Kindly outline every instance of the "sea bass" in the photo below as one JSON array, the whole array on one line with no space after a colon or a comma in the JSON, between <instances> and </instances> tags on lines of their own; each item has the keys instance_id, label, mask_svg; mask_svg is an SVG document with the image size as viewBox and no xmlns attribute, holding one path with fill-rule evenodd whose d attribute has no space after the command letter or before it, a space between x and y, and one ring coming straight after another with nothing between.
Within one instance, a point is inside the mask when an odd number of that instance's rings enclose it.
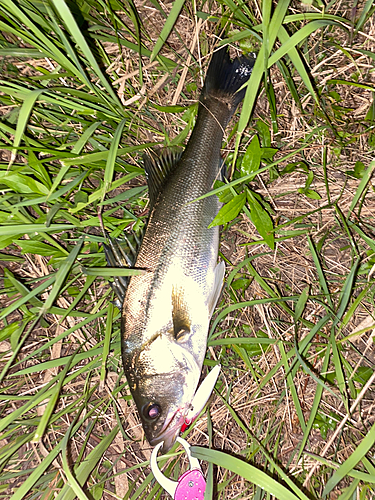
<instances>
[{"instance_id":1,"label":"sea bass","mask_svg":"<svg viewBox=\"0 0 375 500\"><path fill-rule=\"evenodd\" d=\"M196 124L183 154L169 150L154 151L144 160L150 199L150 214L146 230L134 266L147 271L143 275L131 276L125 292L118 293L123 300L122 315L122 355L124 368L132 396L135 400L147 439L152 446L164 441L162 452L166 452L174 445L197 388L206 351L209 323L222 288L225 269L224 262L218 263L219 227L208 228L221 206L216 195L197 200L211 190L215 181L221 177L222 162L220 152L225 128L246 91L241 88L249 78L254 64L254 57L243 57L230 61L227 51L224 47L213 54L200 98ZM121 264L112 251L114 247L113 243L105 248L109 265Z\"/></svg>"}]
</instances>

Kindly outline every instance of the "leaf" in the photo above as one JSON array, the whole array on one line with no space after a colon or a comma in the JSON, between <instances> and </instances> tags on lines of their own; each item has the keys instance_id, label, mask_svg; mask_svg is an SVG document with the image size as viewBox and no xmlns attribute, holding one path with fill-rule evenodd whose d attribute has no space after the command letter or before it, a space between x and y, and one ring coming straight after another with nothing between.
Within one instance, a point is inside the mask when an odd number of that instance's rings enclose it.
<instances>
[{"instance_id":1,"label":"leaf","mask_svg":"<svg viewBox=\"0 0 375 500\"><path fill-rule=\"evenodd\" d=\"M304 195L311 199L317 200L321 199L321 195L315 191L311 189L307 188L309 189L303 189L302 191Z\"/></svg>"},{"instance_id":2,"label":"leaf","mask_svg":"<svg viewBox=\"0 0 375 500\"><path fill-rule=\"evenodd\" d=\"M173 4L172 8L164 25L157 41L151 54L150 58L150 62L153 62L156 57L170 34L185 2L185 0L176 0Z\"/></svg>"},{"instance_id":3,"label":"leaf","mask_svg":"<svg viewBox=\"0 0 375 500\"><path fill-rule=\"evenodd\" d=\"M271 52L277 36L279 29L283 29L282 24L286 13L290 3L290 0L279 0L276 5L276 7L269 25L269 36L267 42L267 55L266 52L266 45L262 44L256 59L251 76L247 84L247 88L243 103L241 114L238 124L235 148L235 153L233 159L233 166L235 163L242 134L244 131L247 125L253 110L258 92L263 76L267 69L266 63L268 56Z\"/></svg>"},{"instance_id":4,"label":"leaf","mask_svg":"<svg viewBox=\"0 0 375 500\"><path fill-rule=\"evenodd\" d=\"M309 297L309 286L306 286L303 290L297 302L295 309L294 321L296 325L302 315L305 308L306 303Z\"/></svg>"},{"instance_id":5,"label":"leaf","mask_svg":"<svg viewBox=\"0 0 375 500\"><path fill-rule=\"evenodd\" d=\"M258 170L260 166L262 154L262 150L260 146L259 140L256 134L251 141L250 145L247 148L241 164L241 174L248 175ZM253 179L251 178L248 180L250 181Z\"/></svg>"},{"instance_id":6,"label":"leaf","mask_svg":"<svg viewBox=\"0 0 375 500\"><path fill-rule=\"evenodd\" d=\"M299 499L308 500L308 497L295 485L290 485L295 491L295 493L292 492L275 479L264 472L244 461L223 452L215 450L211 450L195 446L191 447L192 456L202 460L214 463L237 474L254 484L258 485L267 492L279 499L286 500L295 500Z\"/></svg>"},{"instance_id":7,"label":"leaf","mask_svg":"<svg viewBox=\"0 0 375 500\"><path fill-rule=\"evenodd\" d=\"M64 257L66 255L59 250L53 247L42 242L30 240L18 240L13 243L18 245L22 250L21 254L28 253L39 255L46 256Z\"/></svg>"},{"instance_id":8,"label":"leaf","mask_svg":"<svg viewBox=\"0 0 375 500\"><path fill-rule=\"evenodd\" d=\"M332 80L328 80L327 84L338 84L352 86L359 88L365 89L373 92L375 91L375 87L372 85L357 82L353 81L349 81L338 79L330 79Z\"/></svg>"},{"instance_id":9,"label":"leaf","mask_svg":"<svg viewBox=\"0 0 375 500\"><path fill-rule=\"evenodd\" d=\"M366 435L358 446L345 462L340 465L340 466L329 479L326 484L323 492L322 497L326 497L339 482L354 469L358 463L365 457L366 453L370 450L373 445L375 441L375 424L373 424L370 430Z\"/></svg>"},{"instance_id":10,"label":"leaf","mask_svg":"<svg viewBox=\"0 0 375 500\"><path fill-rule=\"evenodd\" d=\"M294 47L289 50L288 54L293 64L299 75L302 79L306 87L309 91L313 97L316 103L319 103L319 100L314 88L310 75L307 70L300 54L295 47ZM279 27L278 37L281 43L285 43L290 39L289 34L286 29L282 26ZM299 102L299 97L297 94L295 97Z\"/></svg>"},{"instance_id":11,"label":"leaf","mask_svg":"<svg viewBox=\"0 0 375 500\"><path fill-rule=\"evenodd\" d=\"M48 232L52 232L57 233L75 229L78 227L70 224L51 224L48 228L43 224L19 224L21 225L16 225L2 226L1 230L2 236L9 236L23 234L41 233Z\"/></svg>"},{"instance_id":12,"label":"leaf","mask_svg":"<svg viewBox=\"0 0 375 500\"><path fill-rule=\"evenodd\" d=\"M335 21L323 19L319 19L321 20L316 20L309 23L304 26L291 36L286 39L282 40L282 46L276 50L268 60L268 67L270 67L274 64L286 54L288 53L306 39L310 34L324 26L331 25L338 25Z\"/></svg>"},{"instance_id":13,"label":"leaf","mask_svg":"<svg viewBox=\"0 0 375 500\"><path fill-rule=\"evenodd\" d=\"M235 197L221 208L216 216L213 220L208 227L209 228L219 225L224 224L233 220L239 213L244 205L246 201L246 193L241 193Z\"/></svg>"},{"instance_id":14,"label":"leaf","mask_svg":"<svg viewBox=\"0 0 375 500\"><path fill-rule=\"evenodd\" d=\"M20 110L17 122L16 131L14 136L14 140L13 144L14 148L12 151L12 156L9 165L12 165L16 156L16 149L20 144L23 136L31 113L34 105L40 94L46 90L44 89L35 89L27 92L26 96Z\"/></svg>"},{"instance_id":15,"label":"leaf","mask_svg":"<svg viewBox=\"0 0 375 500\"><path fill-rule=\"evenodd\" d=\"M26 194L48 194L48 189L46 186L29 176L18 173L4 171L0 173L0 184L5 184L16 192Z\"/></svg>"},{"instance_id":16,"label":"leaf","mask_svg":"<svg viewBox=\"0 0 375 500\"><path fill-rule=\"evenodd\" d=\"M40 442L43 437L45 433L53 412L57 403L66 376L69 370L73 359L75 354L72 354L68 359L64 367L64 368L58 376L58 381L56 385L51 392L51 396L41 417L36 431L31 442L35 443Z\"/></svg>"},{"instance_id":17,"label":"leaf","mask_svg":"<svg viewBox=\"0 0 375 500\"><path fill-rule=\"evenodd\" d=\"M368 183L370 179L375 168L375 160L373 160L368 168L363 174L363 176L359 184L356 192L353 198L348 212L347 218L348 220L350 216L358 202L361 197L365 191Z\"/></svg>"},{"instance_id":18,"label":"leaf","mask_svg":"<svg viewBox=\"0 0 375 500\"><path fill-rule=\"evenodd\" d=\"M148 272L147 270L143 269L126 268L104 267L92 267L88 268L86 267L82 267L82 271L85 275L92 276L112 277L115 276L131 276L142 275Z\"/></svg>"},{"instance_id":19,"label":"leaf","mask_svg":"<svg viewBox=\"0 0 375 500\"><path fill-rule=\"evenodd\" d=\"M71 478L75 479L74 487L69 485L69 483L65 484L56 499L73 500L79 491L81 486L83 486L94 469L103 458L104 454L116 436L119 431L117 424L106 436L102 437L98 445L90 451L88 455L80 464L76 466L74 477L71 473ZM65 472L70 470L67 462L64 468Z\"/></svg>"},{"instance_id":20,"label":"leaf","mask_svg":"<svg viewBox=\"0 0 375 500\"><path fill-rule=\"evenodd\" d=\"M256 199L252 193L248 188L247 191L247 196L251 214L251 218L257 230L269 247L273 250L275 246L272 219L268 213Z\"/></svg>"},{"instance_id":21,"label":"leaf","mask_svg":"<svg viewBox=\"0 0 375 500\"><path fill-rule=\"evenodd\" d=\"M53 304L57 297L78 255L82 246L85 237L81 237L78 241L69 255L61 264L56 274L55 281L54 285L41 310L40 314L45 314Z\"/></svg>"},{"instance_id":22,"label":"leaf","mask_svg":"<svg viewBox=\"0 0 375 500\"><path fill-rule=\"evenodd\" d=\"M271 148L271 136L270 132L269 125L262 120L258 120L255 127L257 130L262 141L262 147L265 148Z\"/></svg>"},{"instance_id":23,"label":"leaf","mask_svg":"<svg viewBox=\"0 0 375 500\"><path fill-rule=\"evenodd\" d=\"M367 16L369 12L373 7L373 0L367 0L364 6L360 16L357 22L355 29L355 35L361 29L366 20Z\"/></svg>"},{"instance_id":24,"label":"leaf","mask_svg":"<svg viewBox=\"0 0 375 500\"><path fill-rule=\"evenodd\" d=\"M96 74L100 81L100 83L106 90L111 97L113 102L120 111L123 107L113 88L106 77L101 70L99 65L86 40L85 36L81 31L71 11L64 0L53 0L56 9L59 13L69 31L82 51L88 62L91 68ZM95 88L94 84L92 87Z\"/></svg>"},{"instance_id":25,"label":"leaf","mask_svg":"<svg viewBox=\"0 0 375 500\"><path fill-rule=\"evenodd\" d=\"M112 141L107 160L106 165L104 176L104 188L102 194L102 202L106 194L110 188L112 182L115 166L117 155L121 154L121 148L119 151L119 145L122 135L123 129L127 119L123 119L118 126L116 130Z\"/></svg>"},{"instance_id":26,"label":"leaf","mask_svg":"<svg viewBox=\"0 0 375 500\"><path fill-rule=\"evenodd\" d=\"M261 150L261 158L264 159L272 159L274 155L278 152L278 149L269 147L262 147Z\"/></svg>"},{"instance_id":27,"label":"leaf","mask_svg":"<svg viewBox=\"0 0 375 500\"><path fill-rule=\"evenodd\" d=\"M55 280L55 276L52 276L46 280L40 285L34 289L30 291L21 283L17 282L17 280L10 275L8 270L6 273L7 278L10 279L13 285L22 296L20 298L3 309L0 316L0 320L4 319L8 315L28 302L32 305L38 307L43 303L40 300L36 298L36 295L41 294L45 292L47 288L53 284Z\"/></svg>"},{"instance_id":28,"label":"leaf","mask_svg":"<svg viewBox=\"0 0 375 500\"><path fill-rule=\"evenodd\" d=\"M33 486L44 474L48 468L57 457L60 452L60 444L54 447L38 466L34 468L32 472L27 478L13 494L10 498L10 500L23 500L27 495L29 491Z\"/></svg>"},{"instance_id":29,"label":"leaf","mask_svg":"<svg viewBox=\"0 0 375 500\"><path fill-rule=\"evenodd\" d=\"M311 254L314 261L316 271L318 275L318 279L322 290L325 296L330 307L333 308L333 305L330 292L329 293L329 288L326 277L321 264L319 254L316 249L312 240L309 236L308 239L308 243Z\"/></svg>"},{"instance_id":30,"label":"leaf","mask_svg":"<svg viewBox=\"0 0 375 500\"><path fill-rule=\"evenodd\" d=\"M225 204L232 200L234 196L232 193L233 190L226 190L221 193L216 194L218 197L220 202ZM222 185L223 187L227 185L228 184L224 182L219 180L216 180L214 184L214 189L220 188Z\"/></svg>"},{"instance_id":31,"label":"leaf","mask_svg":"<svg viewBox=\"0 0 375 500\"><path fill-rule=\"evenodd\" d=\"M305 184L305 188L309 188L314 178L314 175L312 171L311 170L308 174Z\"/></svg>"}]
</instances>

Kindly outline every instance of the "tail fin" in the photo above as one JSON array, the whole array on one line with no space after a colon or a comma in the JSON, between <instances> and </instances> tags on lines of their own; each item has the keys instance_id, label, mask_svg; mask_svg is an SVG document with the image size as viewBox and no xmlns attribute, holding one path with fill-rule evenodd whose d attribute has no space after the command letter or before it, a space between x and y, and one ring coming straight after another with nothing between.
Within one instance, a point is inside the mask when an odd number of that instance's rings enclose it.
<instances>
[{"instance_id":1,"label":"tail fin","mask_svg":"<svg viewBox=\"0 0 375 500\"><path fill-rule=\"evenodd\" d=\"M234 110L243 99L247 88L238 91L250 77L256 58L256 54L251 54L251 56L243 56L231 62L226 46L214 52L207 73L200 100L203 101L210 97L228 99L228 97L232 97L231 108Z\"/></svg>"}]
</instances>

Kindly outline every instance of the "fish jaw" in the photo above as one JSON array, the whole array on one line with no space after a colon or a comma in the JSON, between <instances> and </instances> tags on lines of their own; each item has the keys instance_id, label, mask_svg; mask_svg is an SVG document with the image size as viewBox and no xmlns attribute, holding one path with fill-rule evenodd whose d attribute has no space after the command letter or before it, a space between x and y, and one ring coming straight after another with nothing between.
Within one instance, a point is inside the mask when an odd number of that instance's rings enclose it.
<instances>
[{"instance_id":1,"label":"fish jaw","mask_svg":"<svg viewBox=\"0 0 375 500\"><path fill-rule=\"evenodd\" d=\"M158 443L163 442L163 446L161 450L162 455L166 453L172 448L176 441L176 439L179 435L185 420L185 416L189 408L186 407L179 409L175 412L171 411L167 416L164 427L159 435L149 440L151 446L156 446Z\"/></svg>"}]
</instances>

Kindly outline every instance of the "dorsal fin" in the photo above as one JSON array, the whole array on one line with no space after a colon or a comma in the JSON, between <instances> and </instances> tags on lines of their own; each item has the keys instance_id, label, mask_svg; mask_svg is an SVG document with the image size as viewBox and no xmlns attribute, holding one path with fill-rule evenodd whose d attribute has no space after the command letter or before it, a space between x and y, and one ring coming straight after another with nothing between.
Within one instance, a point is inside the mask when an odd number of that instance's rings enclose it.
<instances>
[{"instance_id":1,"label":"dorsal fin","mask_svg":"<svg viewBox=\"0 0 375 500\"><path fill-rule=\"evenodd\" d=\"M177 147L168 147L170 148L149 149L143 157L144 165L149 192L151 208L154 204L168 177L181 157L182 153L182 149Z\"/></svg>"},{"instance_id":2,"label":"dorsal fin","mask_svg":"<svg viewBox=\"0 0 375 500\"><path fill-rule=\"evenodd\" d=\"M138 236L134 230L129 236L124 234L123 239L113 238L109 237L108 233L105 231L104 235L108 242L103 244L107 264L111 267L117 267L121 268L133 266L144 234L144 229L138 233ZM119 308L121 310L129 280L129 276L119 276L113 275L114 282L109 283L117 296L117 301L114 302Z\"/></svg>"}]
</instances>

